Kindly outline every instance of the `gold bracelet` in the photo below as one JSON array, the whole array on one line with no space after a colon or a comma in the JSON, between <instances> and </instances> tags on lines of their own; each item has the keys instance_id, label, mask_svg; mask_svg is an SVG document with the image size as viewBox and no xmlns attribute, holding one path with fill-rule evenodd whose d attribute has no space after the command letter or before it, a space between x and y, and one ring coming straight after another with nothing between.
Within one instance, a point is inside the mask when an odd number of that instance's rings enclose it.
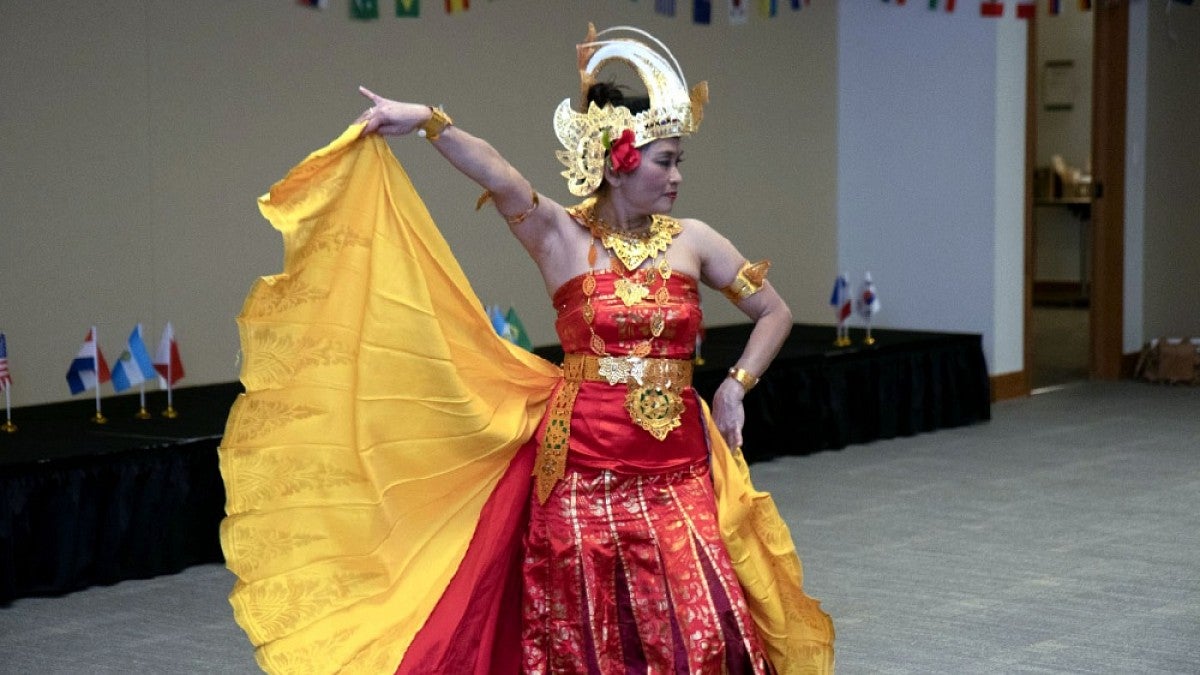
<instances>
[{"instance_id":1,"label":"gold bracelet","mask_svg":"<svg viewBox=\"0 0 1200 675\"><path fill-rule=\"evenodd\" d=\"M439 107L429 106L431 113L431 117L418 128L418 135L430 141L437 140L446 128L453 125L453 120Z\"/></svg>"},{"instance_id":2,"label":"gold bracelet","mask_svg":"<svg viewBox=\"0 0 1200 675\"><path fill-rule=\"evenodd\" d=\"M754 388L758 383L760 378L752 374L746 370L735 366L730 368L727 375L742 385L743 389L747 392Z\"/></svg>"}]
</instances>

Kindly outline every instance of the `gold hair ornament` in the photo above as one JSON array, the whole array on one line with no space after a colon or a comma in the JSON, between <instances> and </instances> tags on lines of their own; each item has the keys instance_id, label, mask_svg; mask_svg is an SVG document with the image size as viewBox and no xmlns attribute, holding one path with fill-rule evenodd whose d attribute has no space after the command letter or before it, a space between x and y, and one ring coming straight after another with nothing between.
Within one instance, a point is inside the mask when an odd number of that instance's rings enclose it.
<instances>
[{"instance_id":1,"label":"gold hair ornament","mask_svg":"<svg viewBox=\"0 0 1200 675\"><path fill-rule=\"evenodd\" d=\"M728 299L736 304L759 292L765 283L765 278L771 264L770 260L763 260L756 263L745 262L739 270L733 281L728 285L720 290Z\"/></svg>"},{"instance_id":2,"label":"gold hair ornament","mask_svg":"<svg viewBox=\"0 0 1200 675\"><path fill-rule=\"evenodd\" d=\"M647 89L650 105L648 109L635 115L625 106L606 105L602 108L591 103L581 112L572 109L570 99L564 99L556 110L554 117L555 132L564 149L556 152L556 157L567 169L561 173L567 179L569 191L576 196L588 196L594 192L603 179L605 164L605 137L616 138L627 128L635 134L634 147L640 147L654 140L689 135L698 129L703 116L703 107L708 101L707 83L701 82L689 92L680 65L664 44L645 31L627 26L617 26L597 33L590 23L587 38L577 48L581 85L582 101L586 101L587 91L596 81L597 72L610 61L622 61L634 69ZM612 33L633 33L632 37L598 38Z\"/></svg>"}]
</instances>

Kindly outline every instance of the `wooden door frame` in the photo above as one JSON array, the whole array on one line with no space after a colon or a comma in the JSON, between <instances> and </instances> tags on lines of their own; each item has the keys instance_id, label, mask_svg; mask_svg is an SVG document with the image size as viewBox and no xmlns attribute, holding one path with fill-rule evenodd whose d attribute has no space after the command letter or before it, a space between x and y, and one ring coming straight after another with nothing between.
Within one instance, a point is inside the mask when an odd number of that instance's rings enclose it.
<instances>
[{"instance_id":1,"label":"wooden door frame","mask_svg":"<svg viewBox=\"0 0 1200 675\"><path fill-rule=\"evenodd\" d=\"M1129 3L1102 1L1094 4L1092 139L1093 174L1097 191L1093 197L1091 250L1093 299L1091 304L1089 369L1092 379L1115 380L1122 376L1123 344L1125 170Z\"/></svg>"},{"instance_id":2,"label":"wooden door frame","mask_svg":"<svg viewBox=\"0 0 1200 675\"><path fill-rule=\"evenodd\" d=\"M1091 210L1089 333L1089 375L1092 379L1115 380L1122 376L1123 353L1124 271L1125 142L1128 53L1128 2L1099 2L1094 5L1091 142L1094 185L1096 189ZM1033 361L1032 297L1036 268L1036 244L1034 234L1034 175L1037 153L1037 27L1039 16L1028 21L1026 84L1026 123L1024 213L1025 224L1024 307L1024 394L1032 391Z\"/></svg>"}]
</instances>

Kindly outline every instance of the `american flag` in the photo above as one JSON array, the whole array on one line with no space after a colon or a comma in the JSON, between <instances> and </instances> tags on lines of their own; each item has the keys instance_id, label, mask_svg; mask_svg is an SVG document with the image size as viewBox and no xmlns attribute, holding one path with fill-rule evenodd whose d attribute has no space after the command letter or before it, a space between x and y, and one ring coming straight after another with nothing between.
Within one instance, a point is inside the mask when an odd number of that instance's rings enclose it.
<instances>
[{"instance_id":1,"label":"american flag","mask_svg":"<svg viewBox=\"0 0 1200 675\"><path fill-rule=\"evenodd\" d=\"M11 382L11 376L8 365L6 338L4 334L0 332L0 388L7 389Z\"/></svg>"}]
</instances>

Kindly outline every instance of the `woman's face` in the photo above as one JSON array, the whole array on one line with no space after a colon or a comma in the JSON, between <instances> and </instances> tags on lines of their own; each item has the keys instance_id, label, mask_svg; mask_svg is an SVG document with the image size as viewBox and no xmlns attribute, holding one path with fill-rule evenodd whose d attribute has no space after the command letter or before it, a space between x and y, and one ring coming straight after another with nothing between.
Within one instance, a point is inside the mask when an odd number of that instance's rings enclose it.
<instances>
[{"instance_id":1,"label":"woman's face","mask_svg":"<svg viewBox=\"0 0 1200 675\"><path fill-rule=\"evenodd\" d=\"M642 153L640 165L633 172L622 177L620 188L621 197L637 210L646 213L669 213L678 195L678 189L682 179L678 164L683 160L680 138L668 138L654 141L638 149Z\"/></svg>"}]
</instances>

